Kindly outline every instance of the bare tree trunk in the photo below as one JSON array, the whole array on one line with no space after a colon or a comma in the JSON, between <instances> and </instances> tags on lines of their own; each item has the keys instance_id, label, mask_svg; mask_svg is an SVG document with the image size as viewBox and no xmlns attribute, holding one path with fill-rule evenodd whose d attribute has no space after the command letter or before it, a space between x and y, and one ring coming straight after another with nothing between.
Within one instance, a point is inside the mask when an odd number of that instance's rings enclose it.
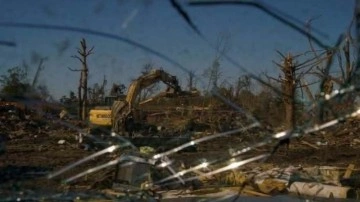
<instances>
[{"instance_id":1,"label":"bare tree trunk","mask_svg":"<svg viewBox=\"0 0 360 202\"><path fill-rule=\"evenodd\" d=\"M195 72L191 71L189 72L188 73L188 88L190 92L193 88L194 86L194 73Z\"/></svg>"},{"instance_id":2,"label":"bare tree trunk","mask_svg":"<svg viewBox=\"0 0 360 202\"><path fill-rule=\"evenodd\" d=\"M292 129L295 125L295 94L296 84L295 71L295 67L293 63L293 59L291 55L290 54L285 58L283 66L284 65L282 70L284 75L284 81L282 82L283 96L284 105L285 105L286 126L288 129Z\"/></svg>"},{"instance_id":3,"label":"bare tree trunk","mask_svg":"<svg viewBox=\"0 0 360 202\"><path fill-rule=\"evenodd\" d=\"M239 99L240 94L242 86L241 85L241 80L240 82L241 78L239 76L238 78L235 86L235 90L234 95L235 99Z\"/></svg>"},{"instance_id":4,"label":"bare tree trunk","mask_svg":"<svg viewBox=\"0 0 360 202\"><path fill-rule=\"evenodd\" d=\"M302 88L304 88L309 100L312 102L315 102L315 99L308 85L308 84L305 79L301 79L301 84Z\"/></svg>"},{"instance_id":5,"label":"bare tree trunk","mask_svg":"<svg viewBox=\"0 0 360 202\"><path fill-rule=\"evenodd\" d=\"M343 79L343 80L345 83L347 79L348 80L351 76L352 68L351 70L350 54L350 45L349 38L346 38L346 42L343 48L346 64L346 78Z\"/></svg>"},{"instance_id":6,"label":"bare tree trunk","mask_svg":"<svg viewBox=\"0 0 360 202\"><path fill-rule=\"evenodd\" d=\"M86 42L85 39L80 40L81 48L78 48L78 51L77 51L80 56L71 56L78 59L82 64L82 68L79 70L75 70L69 69L72 71L79 71L81 72L80 77L80 81L78 89L79 103L79 116L81 120L86 120L87 116L88 100L87 95L88 91L87 86L88 77L87 56L88 56L92 53L93 47L89 50L87 50Z\"/></svg>"},{"instance_id":7,"label":"bare tree trunk","mask_svg":"<svg viewBox=\"0 0 360 202\"><path fill-rule=\"evenodd\" d=\"M104 100L105 96L105 87L107 83L106 77L104 74L103 82L101 86L99 92L100 90L99 94L101 95L99 95L100 99L100 102Z\"/></svg>"},{"instance_id":8,"label":"bare tree trunk","mask_svg":"<svg viewBox=\"0 0 360 202\"><path fill-rule=\"evenodd\" d=\"M40 73L44 68L43 63L44 62L46 58L41 58L38 66L34 77L32 83L32 87L35 88L36 88L37 83Z\"/></svg>"},{"instance_id":9,"label":"bare tree trunk","mask_svg":"<svg viewBox=\"0 0 360 202\"><path fill-rule=\"evenodd\" d=\"M331 78L330 78L328 74L326 75L324 75L323 82L321 85L321 91L326 95L331 93L333 89L333 82ZM323 122L325 118L326 118L330 115L328 109L328 103L322 103L324 104L320 107L319 112L318 122L321 123ZM332 51L327 51L327 55L328 59L327 63L329 64L331 61L332 53L333 55Z\"/></svg>"},{"instance_id":10,"label":"bare tree trunk","mask_svg":"<svg viewBox=\"0 0 360 202\"><path fill-rule=\"evenodd\" d=\"M80 78L78 89L78 116L81 121L82 117L82 109L83 111L82 103L83 105L82 100L82 88L81 83L82 79L82 75L81 73Z\"/></svg>"},{"instance_id":11,"label":"bare tree trunk","mask_svg":"<svg viewBox=\"0 0 360 202\"><path fill-rule=\"evenodd\" d=\"M86 51L87 53L86 47L86 43L85 39L82 39L81 43L82 47L82 52L81 56L83 57L82 68L83 80L82 79L83 94L82 103L83 101L82 108L83 106L82 113L82 120L86 120L87 116L88 101L87 96L87 87L88 75L87 58Z\"/></svg>"}]
</instances>

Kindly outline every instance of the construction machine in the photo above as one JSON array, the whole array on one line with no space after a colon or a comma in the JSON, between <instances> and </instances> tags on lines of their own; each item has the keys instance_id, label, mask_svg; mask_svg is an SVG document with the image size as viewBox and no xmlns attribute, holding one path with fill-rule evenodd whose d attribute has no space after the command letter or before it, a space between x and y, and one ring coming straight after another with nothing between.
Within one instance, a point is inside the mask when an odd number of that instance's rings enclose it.
<instances>
[{"instance_id":1,"label":"construction machine","mask_svg":"<svg viewBox=\"0 0 360 202\"><path fill-rule=\"evenodd\" d=\"M124 99L124 97L116 96L106 96L103 101L102 105L100 106L96 106L92 109L90 110L89 117L89 122L97 126L110 127L111 127L112 123L111 118L111 109L113 104L115 100Z\"/></svg>"},{"instance_id":2,"label":"construction machine","mask_svg":"<svg viewBox=\"0 0 360 202\"><path fill-rule=\"evenodd\" d=\"M125 98L111 97L107 97L108 106L102 106L96 107L90 111L90 123L95 125L111 127L112 131L118 133L124 134L126 132L131 136L133 132L138 125L139 122L143 122L142 118L137 115L136 110L138 105L136 101L137 101L138 96L142 90L160 81L167 85L166 91L162 93L162 96L175 95L180 95L182 92L181 87L179 86L177 78L161 69L155 69L146 74L141 76L133 81L130 85L127 92Z\"/></svg>"}]
</instances>

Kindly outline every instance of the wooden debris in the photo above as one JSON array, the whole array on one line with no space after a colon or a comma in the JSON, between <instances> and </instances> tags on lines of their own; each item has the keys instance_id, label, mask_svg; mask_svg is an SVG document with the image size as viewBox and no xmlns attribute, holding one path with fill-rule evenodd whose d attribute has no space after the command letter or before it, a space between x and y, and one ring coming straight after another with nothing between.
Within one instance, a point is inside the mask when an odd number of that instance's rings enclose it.
<instances>
[{"instance_id":1,"label":"wooden debris","mask_svg":"<svg viewBox=\"0 0 360 202\"><path fill-rule=\"evenodd\" d=\"M320 149L317 145L316 147L315 145L303 140L302 139L301 143L308 146L317 150Z\"/></svg>"},{"instance_id":2,"label":"wooden debris","mask_svg":"<svg viewBox=\"0 0 360 202\"><path fill-rule=\"evenodd\" d=\"M296 194L300 196L307 196L320 197L327 198L331 197L336 198L348 198L353 199L357 197L356 192L353 188L349 187L335 186L327 185L319 183L313 182L310 183L306 182L293 182L289 188L289 192Z\"/></svg>"},{"instance_id":3,"label":"wooden debris","mask_svg":"<svg viewBox=\"0 0 360 202\"><path fill-rule=\"evenodd\" d=\"M266 197L270 197L270 195L259 192L252 190L248 189L244 189L242 192L243 194L247 194L253 196L259 196Z\"/></svg>"},{"instance_id":4,"label":"wooden debris","mask_svg":"<svg viewBox=\"0 0 360 202\"><path fill-rule=\"evenodd\" d=\"M349 164L349 166L348 166L344 175L343 178L346 179L350 178L351 175L353 170L354 170L355 166L354 164Z\"/></svg>"},{"instance_id":5,"label":"wooden debris","mask_svg":"<svg viewBox=\"0 0 360 202\"><path fill-rule=\"evenodd\" d=\"M358 143L360 143L360 139L354 139L353 142Z\"/></svg>"},{"instance_id":6,"label":"wooden debris","mask_svg":"<svg viewBox=\"0 0 360 202\"><path fill-rule=\"evenodd\" d=\"M209 194L218 193L222 191L219 187L214 187L216 188L203 188L198 190L194 190L189 193L189 194L194 195L204 195Z\"/></svg>"},{"instance_id":7,"label":"wooden debris","mask_svg":"<svg viewBox=\"0 0 360 202\"><path fill-rule=\"evenodd\" d=\"M225 173L220 176L220 182L226 184L226 185L235 186L240 186L244 184L246 180L246 175L243 173L239 171L230 171Z\"/></svg>"},{"instance_id":8,"label":"wooden debris","mask_svg":"<svg viewBox=\"0 0 360 202\"><path fill-rule=\"evenodd\" d=\"M258 184L258 187L261 192L267 194L275 194L283 192L286 190L286 184L284 182L280 182L276 180L272 179L266 179L260 184Z\"/></svg>"},{"instance_id":9,"label":"wooden debris","mask_svg":"<svg viewBox=\"0 0 360 202\"><path fill-rule=\"evenodd\" d=\"M111 189L106 189L102 191L103 193L111 196L116 196L117 197L121 196L125 196L125 193L121 192L118 192Z\"/></svg>"}]
</instances>

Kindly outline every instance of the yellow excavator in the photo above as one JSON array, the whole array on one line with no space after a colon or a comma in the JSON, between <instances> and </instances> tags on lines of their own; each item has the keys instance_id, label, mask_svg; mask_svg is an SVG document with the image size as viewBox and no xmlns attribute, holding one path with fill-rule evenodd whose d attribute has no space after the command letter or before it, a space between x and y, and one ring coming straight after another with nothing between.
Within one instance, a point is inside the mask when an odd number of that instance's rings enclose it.
<instances>
[{"instance_id":1,"label":"yellow excavator","mask_svg":"<svg viewBox=\"0 0 360 202\"><path fill-rule=\"evenodd\" d=\"M146 74L141 76L132 82L129 87L125 98L111 97L106 97L105 102L108 106L102 106L96 107L90 111L89 118L90 123L100 126L111 127L112 131L118 133L122 133L127 132L131 136L135 126L135 122L141 122L140 118L135 115L137 105L136 100L142 89L144 89L160 81L167 85L167 90L161 94L164 95L179 95L183 93L176 77L167 73L161 69L155 69Z\"/></svg>"}]
</instances>

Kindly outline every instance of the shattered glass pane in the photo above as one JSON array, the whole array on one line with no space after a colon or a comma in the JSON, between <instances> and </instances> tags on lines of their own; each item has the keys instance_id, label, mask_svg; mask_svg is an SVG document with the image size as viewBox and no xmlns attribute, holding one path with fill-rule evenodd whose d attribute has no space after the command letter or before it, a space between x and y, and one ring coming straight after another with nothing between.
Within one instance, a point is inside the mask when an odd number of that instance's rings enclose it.
<instances>
[{"instance_id":1,"label":"shattered glass pane","mask_svg":"<svg viewBox=\"0 0 360 202\"><path fill-rule=\"evenodd\" d=\"M270 2L251 0L226 1L222 0L136 0L131 1L115 0L64 0L10 1L0 0L0 201L58 201L91 200L128 201L135 200L164 201L192 199L205 199L209 201L233 201L262 199L271 195L274 201L343 198L359 199L359 122L359 39L360 1L311 0L297 1L274 0Z\"/></svg>"}]
</instances>

